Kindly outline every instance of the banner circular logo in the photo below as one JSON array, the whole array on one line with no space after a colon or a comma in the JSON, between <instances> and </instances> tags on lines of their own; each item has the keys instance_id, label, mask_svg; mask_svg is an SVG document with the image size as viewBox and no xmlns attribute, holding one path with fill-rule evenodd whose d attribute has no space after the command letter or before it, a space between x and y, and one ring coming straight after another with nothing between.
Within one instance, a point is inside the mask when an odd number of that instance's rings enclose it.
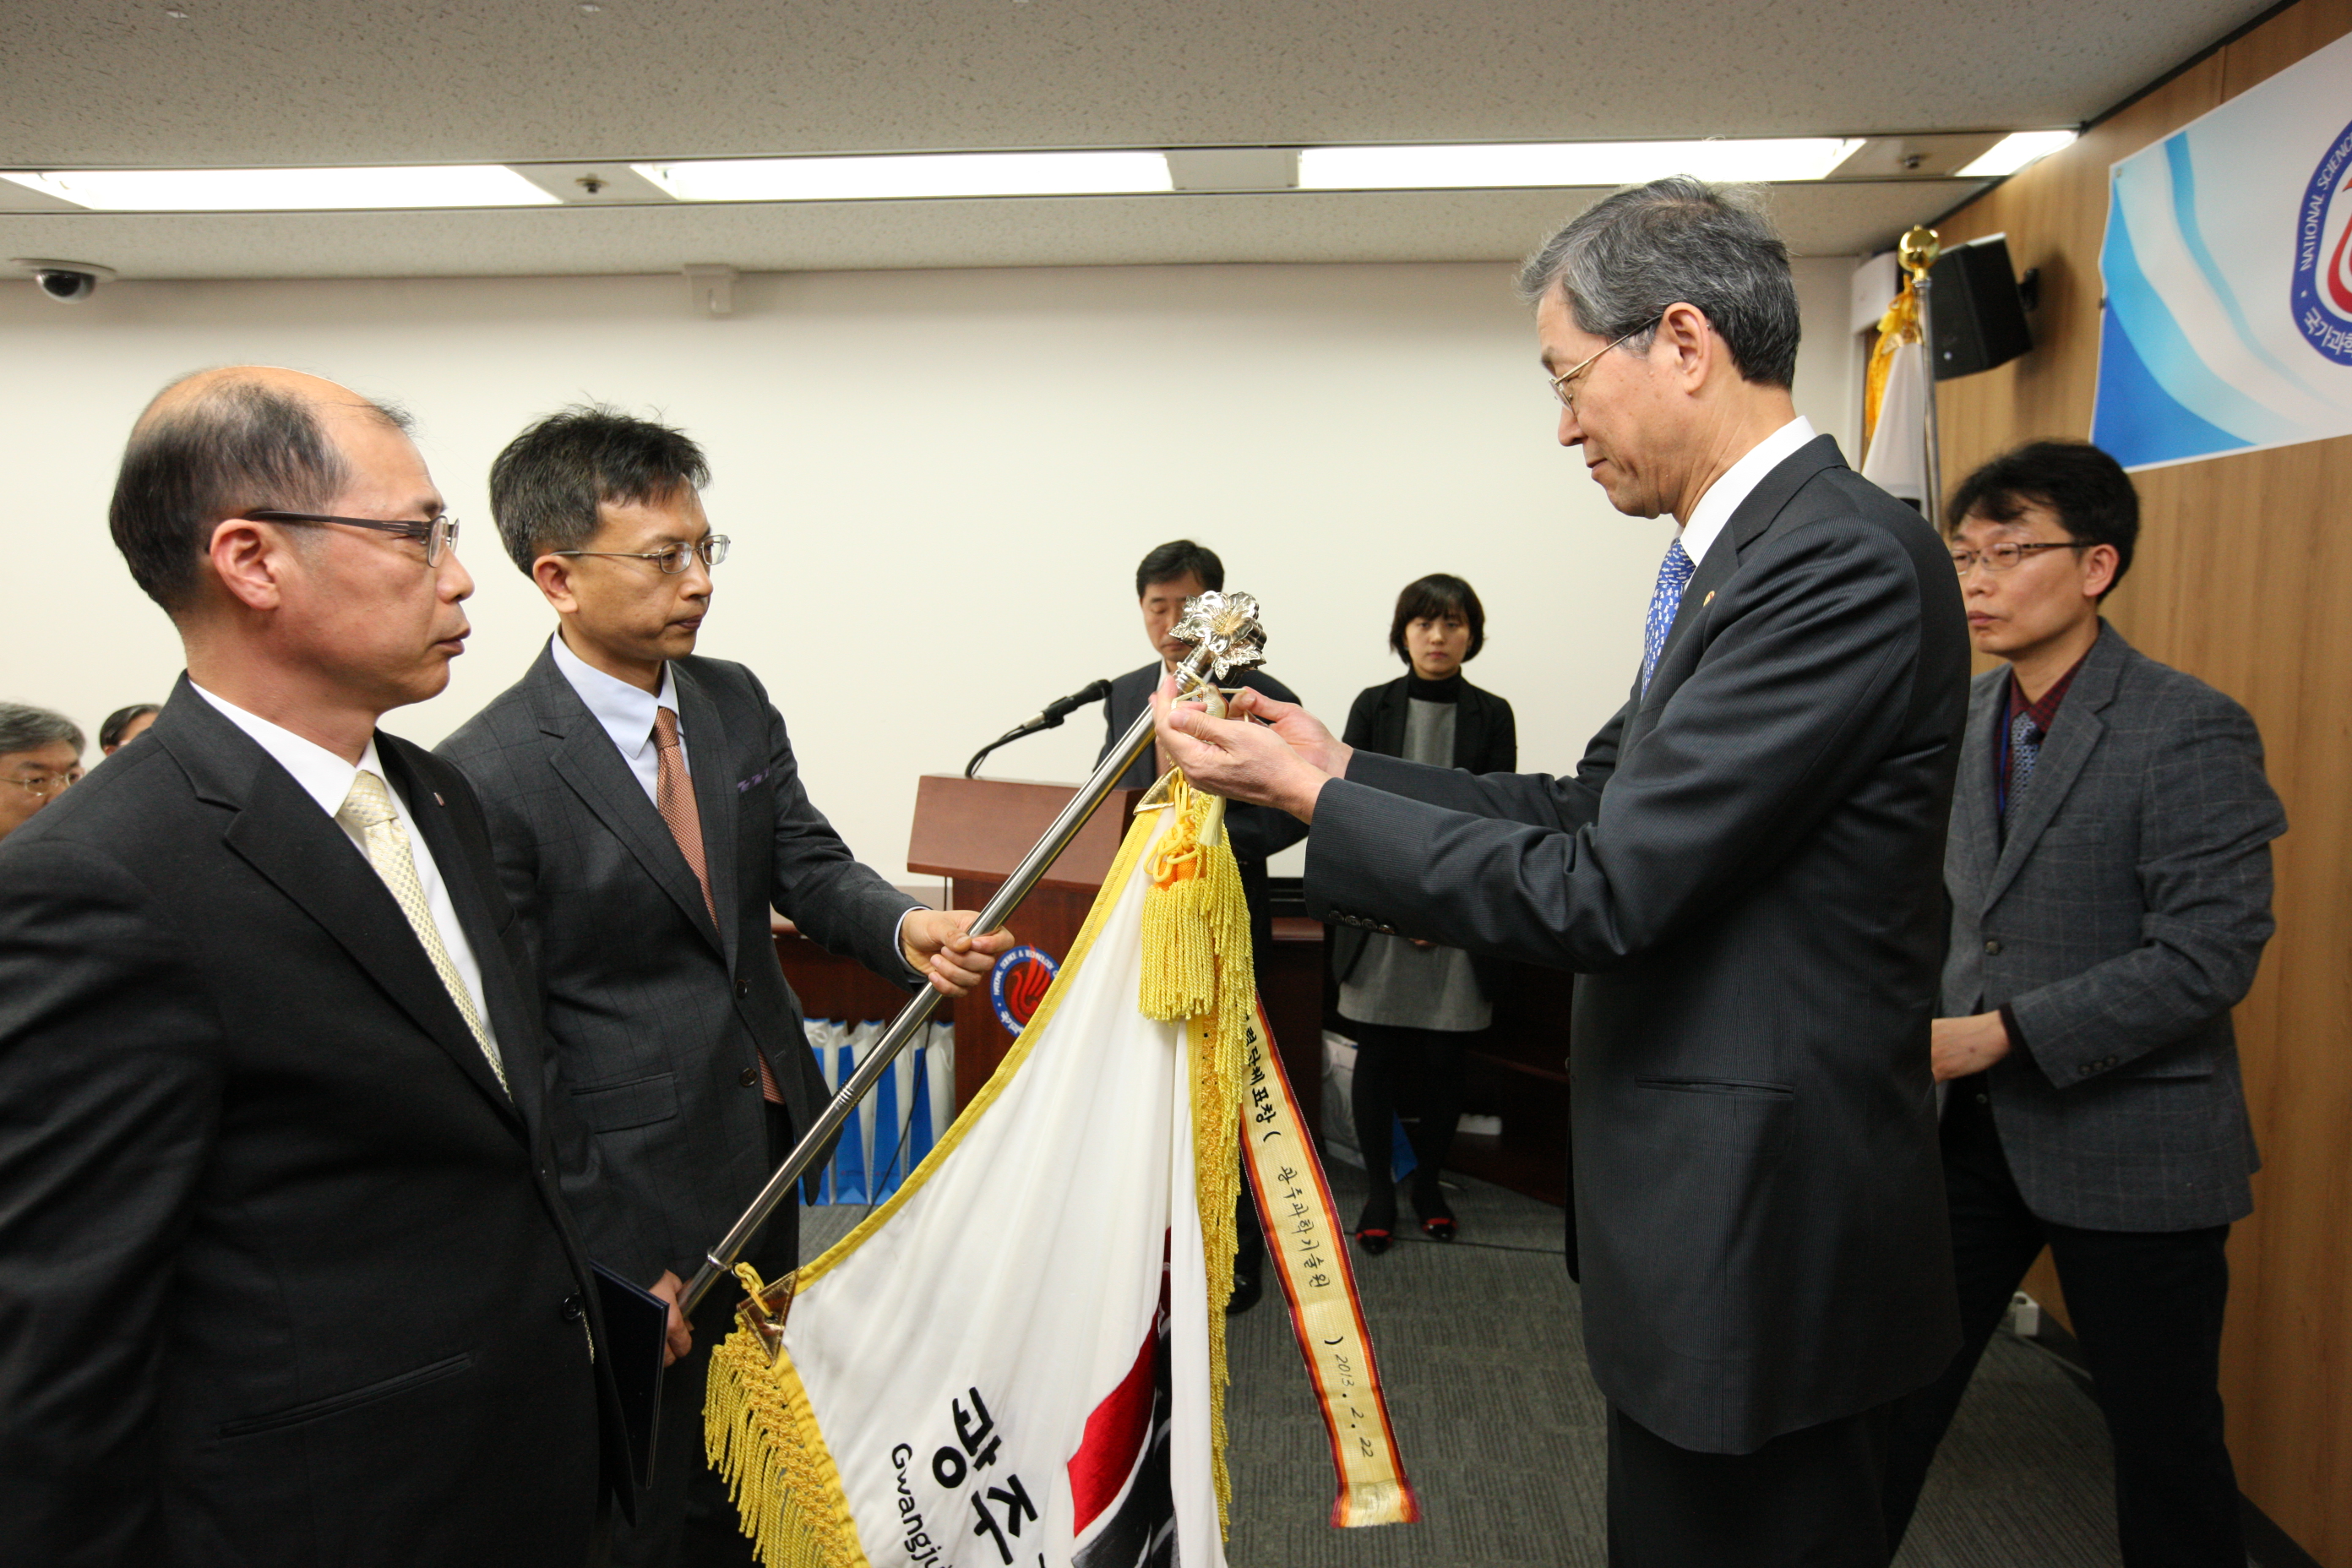
<instances>
[{"instance_id":1,"label":"banner circular logo","mask_svg":"<svg viewBox=\"0 0 2352 1568\"><path fill-rule=\"evenodd\" d=\"M1001 1023L1007 1031L1017 1036L1034 1016L1059 971L1056 963L1042 950L1026 945L1013 948L999 957L992 973L990 987L992 1003Z\"/></svg>"},{"instance_id":2,"label":"banner circular logo","mask_svg":"<svg viewBox=\"0 0 2352 1568\"><path fill-rule=\"evenodd\" d=\"M2338 364L2352 365L2352 178L2345 177L2352 161L2352 124L2332 141L2314 174L2296 210L2291 307L2297 332L2316 351Z\"/></svg>"}]
</instances>

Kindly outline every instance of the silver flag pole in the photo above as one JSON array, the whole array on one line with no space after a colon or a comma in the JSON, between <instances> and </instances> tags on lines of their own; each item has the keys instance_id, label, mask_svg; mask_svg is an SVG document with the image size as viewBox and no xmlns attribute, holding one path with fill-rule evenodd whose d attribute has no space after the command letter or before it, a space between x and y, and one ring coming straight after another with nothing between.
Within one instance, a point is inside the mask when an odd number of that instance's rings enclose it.
<instances>
[{"instance_id":1,"label":"silver flag pole","mask_svg":"<svg viewBox=\"0 0 2352 1568\"><path fill-rule=\"evenodd\" d=\"M725 1236L709 1251L687 1287L681 1307L690 1314L719 1279L730 1273L756 1232L785 1200L830 1140L945 998L928 984L898 1012L887 1029ZM1116 782L1153 742L1154 716L1147 707L1050 825L972 922L972 936L997 931L1116 787ZM1175 636L1199 631L1194 650L1176 671L1179 691L1188 696L1214 674L1257 660L1257 605L1249 595L1211 594L1190 600Z\"/></svg>"}]
</instances>

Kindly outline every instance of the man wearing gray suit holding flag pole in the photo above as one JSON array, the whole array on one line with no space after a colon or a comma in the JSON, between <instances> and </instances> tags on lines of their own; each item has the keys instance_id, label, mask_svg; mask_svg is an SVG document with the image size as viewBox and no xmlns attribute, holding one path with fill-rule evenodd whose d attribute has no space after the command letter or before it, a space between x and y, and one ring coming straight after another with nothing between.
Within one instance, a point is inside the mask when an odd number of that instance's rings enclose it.
<instances>
[{"instance_id":1,"label":"man wearing gray suit holding flag pole","mask_svg":"<svg viewBox=\"0 0 2352 1568\"><path fill-rule=\"evenodd\" d=\"M1609 1560L1618 1568L1882 1568L1891 1555L1878 1491L1894 1402L1937 1375L1958 1342L1929 1068L1929 1027L1945 931L1939 875L1966 699L1968 646L1947 550L1919 515L1857 477L1790 401L1800 319L1785 249L1746 193L1677 176L1612 195L1555 234L1520 275L1559 413L1559 432L1622 513L1675 518L1632 691L1570 778L1471 774L1353 752L1304 710L1244 693L1229 721L1163 704L1162 743L1197 785L1308 820L1307 896L1329 919L1579 973L1571 1043L1575 1246L1591 1368L1609 1404Z\"/></svg>"}]
</instances>

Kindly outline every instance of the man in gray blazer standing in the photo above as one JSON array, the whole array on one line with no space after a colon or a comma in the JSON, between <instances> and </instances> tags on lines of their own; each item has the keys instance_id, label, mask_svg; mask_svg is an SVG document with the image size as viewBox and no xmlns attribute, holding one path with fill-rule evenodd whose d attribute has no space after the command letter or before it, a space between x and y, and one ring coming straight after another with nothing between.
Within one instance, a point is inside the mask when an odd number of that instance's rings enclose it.
<instances>
[{"instance_id":1,"label":"man in gray blazer standing","mask_svg":"<svg viewBox=\"0 0 2352 1568\"><path fill-rule=\"evenodd\" d=\"M1934 1378L1958 1342L1927 1051L1944 922L1938 872L1965 702L1967 650L1958 588L1942 544L1916 514L1857 477L1790 403L1800 318L1784 248L1745 194L1676 177L1612 195L1561 229L1521 273L1569 446L1622 513L1675 518L1633 689L1570 777L1465 773L1352 752L1303 710L1249 694L1236 704L1274 729L1166 708L1162 742L1196 783L1309 819L1306 893L1330 918L1580 973L1572 1023L1574 1252L1591 1371L1609 1404L1609 1546L1617 1568L1880 1568L1889 1558L1878 1481L1892 1401Z\"/></svg>"},{"instance_id":2,"label":"man in gray blazer standing","mask_svg":"<svg viewBox=\"0 0 2352 1568\"><path fill-rule=\"evenodd\" d=\"M829 1100L771 937L772 906L821 943L892 979L960 994L984 977L1012 936L969 937L973 913L923 910L854 858L803 789L783 721L758 679L741 665L691 656L729 540L713 532L698 496L709 475L702 452L684 433L603 408L581 407L534 423L497 458L491 474L492 510L508 552L556 610L561 627L527 674L439 747L481 794L500 875L538 960L551 1037L550 1097L568 1104L587 1137L565 1156L564 1184L597 1259L635 1279L691 1273ZM654 1486L634 1528L617 1531L614 1560L631 1564L751 1563L723 1487L702 1461L699 1416L709 1346L725 1332L735 1297L721 1288L694 1318L695 1351L667 1375ZM797 1263L797 1205L787 1204L753 1243L747 1258L771 1279Z\"/></svg>"},{"instance_id":3,"label":"man in gray blazer standing","mask_svg":"<svg viewBox=\"0 0 2352 1568\"><path fill-rule=\"evenodd\" d=\"M2218 1384L2230 1224L2252 1212L2249 1175L2256 1164L2229 1010L2249 989L2272 928L2270 842L2286 828L2252 720L2239 704L2200 681L2137 654L2098 612L2130 564L2139 521L2135 488L2113 458L2085 443L2044 441L2000 457L1961 483L1948 513L1974 646L2005 662L1974 680L1945 872L1953 914L1933 1045L1935 1075L1948 1085L1942 1143L1965 1342L1942 1377L1902 1405L1886 1478L1890 1533L1900 1540L1934 1452L2021 1276L2047 1246L2115 1444L2122 1557L2130 1567L2237 1568L2245 1559Z\"/></svg>"}]
</instances>

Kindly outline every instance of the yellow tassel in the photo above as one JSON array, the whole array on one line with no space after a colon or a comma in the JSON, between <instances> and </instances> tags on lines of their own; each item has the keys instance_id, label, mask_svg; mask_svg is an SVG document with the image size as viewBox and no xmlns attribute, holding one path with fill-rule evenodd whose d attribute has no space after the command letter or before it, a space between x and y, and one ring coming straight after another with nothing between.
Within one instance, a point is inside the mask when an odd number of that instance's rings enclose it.
<instances>
[{"instance_id":1,"label":"yellow tassel","mask_svg":"<svg viewBox=\"0 0 2352 1568\"><path fill-rule=\"evenodd\" d=\"M705 1413L705 1455L727 1483L746 1533L765 1568L868 1568L841 1483L789 1352L780 1350L772 1364L760 1338L739 1325L711 1353ZM747 1264L738 1266L737 1274L755 1300L765 1288L757 1272Z\"/></svg>"},{"instance_id":2,"label":"yellow tassel","mask_svg":"<svg viewBox=\"0 0 2352 1568\"><path fill-rule=\"evenodd\" d=\"M1191 791L1180 775L1172 781L1169 823L1146 867L1150 880L1143 909L1139 1009L1150 1018L1189 1020L1193 1071L1193 1119L1196 1199L1207 1273L1213 1466L1222 1528L1228 1521L1231 1488L1227 1461L1225 1306L1232 1289L1237 1203L1241 1194L1237 1142L1247 1024L1256 1009L1251 930L1236 860L1221 833L1224 802Z\"/></svg>"}]
</instances>

